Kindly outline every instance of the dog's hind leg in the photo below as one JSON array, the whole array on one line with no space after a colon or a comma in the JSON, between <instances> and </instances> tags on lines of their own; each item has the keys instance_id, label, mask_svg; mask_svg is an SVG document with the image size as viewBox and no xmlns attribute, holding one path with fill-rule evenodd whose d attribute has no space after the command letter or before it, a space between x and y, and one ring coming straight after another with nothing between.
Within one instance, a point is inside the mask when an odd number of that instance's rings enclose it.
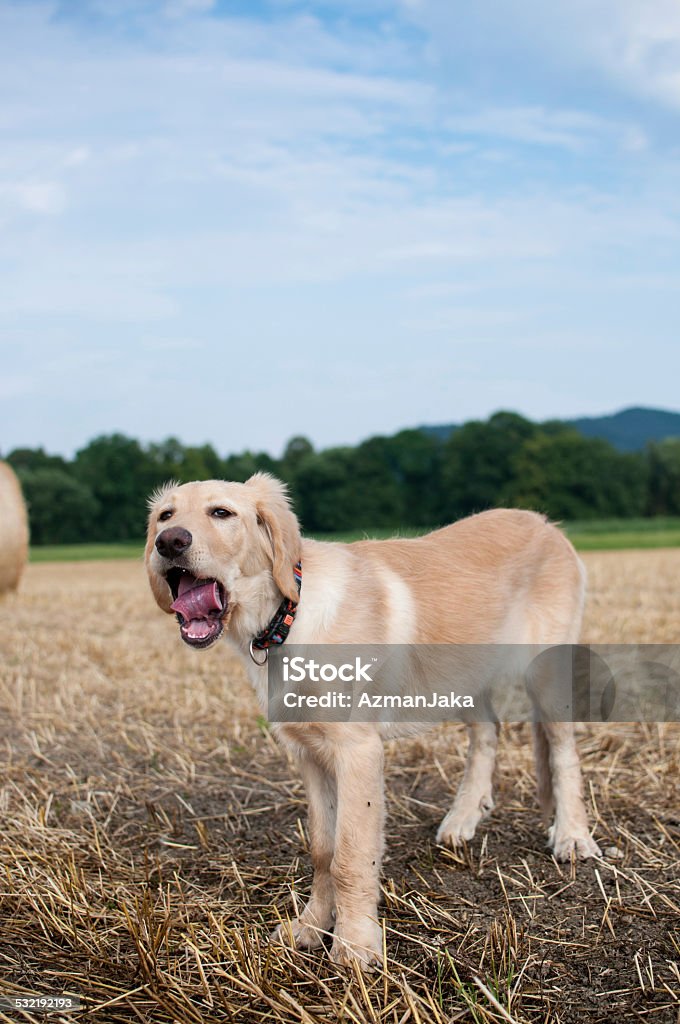
<instances>
[{"instance_id":1,"label":"dog's hind leg","mask_svg":"<svg viewBox=\"0 0 680 1024\"><path fill-rule=\"evenodd\" d=\"M569 860L573 854L578 858L601 857L600 849L590 834L583 794L582 778L572 722L553 722L543 721L541 727L545 733L549 747L550 771L555 810L555 820L549 831L549 842L557 860Z\"/></svg>"},{"instance_id":2,"label":"dog's hind leg","mask_svg":"<svg viewBox=\"0 0 680 1024\"><path fill-rule=\"evenodd\" d=\"M600 850L590 834L584 798L582 777L572 720L559 720L572 699L572 646L564 644L542 652L532 661L527 676L527 686L537 720L533 724L534 742L539 800L544 817L549 821L554 811L554 821L549 830L549 844L557 860L569 860L572 855L581 858L600 856Z\"/></svg>"},{"instance_id":3,"label":"dog's hind leg","mask_svg":"<svg viewBox=\"0 0 680 1024\"><path fill-rule=\"evenodd\" d=\"M437 843L455 847L472 838L480 821L490 813L494 805L492 793L492 785L496 754L499 723L489 722L475 722L468 725L469 745L463 779L456 794L453 805L441 824L437 833Z\"/></svg>"},{"instance_id":4,"label":"dog's hind leg","mask_svg":"<svg viewBox=\"0 0 680 1024\"><path fill-rule=\"evenodd\" d=\"M550 821L554 808L554 798L552 786L552 777L550 763L550 747L547 734L541 722L534 722L532 726L533 734L534 753L537 782L537 795L542 815L546 824Z\"/></svg>"}]
</instances>

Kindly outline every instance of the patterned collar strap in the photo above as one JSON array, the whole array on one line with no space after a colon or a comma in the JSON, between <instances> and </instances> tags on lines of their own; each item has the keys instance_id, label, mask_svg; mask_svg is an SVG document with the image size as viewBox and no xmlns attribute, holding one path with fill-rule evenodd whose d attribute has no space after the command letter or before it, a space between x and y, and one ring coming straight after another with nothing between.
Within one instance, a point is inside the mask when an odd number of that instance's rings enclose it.
<instances>
[{"instance_id":1,"label":"patterned collar strap","mask_svg":"<svg viewBox=\"0 0 680 1024\"><path fill-rule=\"evenodd\" d=\"M283 644L287 638L298 608L298 602L285 598L279 607L275 615L266 628L250 641L249 650L252 660L258 665L265 665L268 659L268 647ZM302 576L301 561L294 566L294 573L298 594L300 593ZM263 652L263 657L257 658L254 653L255 649Z\"/></svg>"}]
</instances>

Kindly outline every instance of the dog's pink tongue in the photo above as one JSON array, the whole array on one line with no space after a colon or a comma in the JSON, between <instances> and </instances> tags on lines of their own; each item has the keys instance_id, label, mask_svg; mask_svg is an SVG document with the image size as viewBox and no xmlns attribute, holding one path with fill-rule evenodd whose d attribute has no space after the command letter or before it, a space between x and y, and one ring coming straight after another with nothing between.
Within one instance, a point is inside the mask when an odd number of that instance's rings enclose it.
<instances>
[{"instance_id":1,"label":"dog's pink tongue","mask_svg":"<svg viewBox=\"0 0 680 1024\"><path fill-rule=\"evenodd\" d=\"M214 580L183 590L180 584L180 592L177 598L171 606L172 610L179 613L186 621L205 619L213 612L222 610L222 605L220 600L218 584Z\"/></svg>"}]
</instances>

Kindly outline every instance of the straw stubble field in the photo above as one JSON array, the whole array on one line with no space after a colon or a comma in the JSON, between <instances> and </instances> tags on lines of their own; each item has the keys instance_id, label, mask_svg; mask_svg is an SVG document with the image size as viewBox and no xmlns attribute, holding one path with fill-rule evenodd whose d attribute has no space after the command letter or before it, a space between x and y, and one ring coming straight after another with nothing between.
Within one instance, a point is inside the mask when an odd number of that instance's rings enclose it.
<instances>
[{"instance_id":1,"label":"straw stubble field","mask_svg":"<svg viewBox=\"0 0 680 1024\"><path fill-rule=\"evenodd\" d=\"M173 621L157 612L138 562L31 565L19 594L2 603L0 702L0 993L79 992L90 1020L167 1022L258 1021L450 1022L678 1021L680 1002L680 814L678 788L680 726L667 725L584 726L580 738L591 812L605 859L575 866L558 864L549 857L535 800L528 726L506 727L500 747L496 810L469 848L457 856L434 845L435 830L460 775L465 748L463 730L455 724L387 749L388 814L383 907L387 957L383 970L367 976L337 971L324 953L303 954L268 945L267 936L278 919L294 912L310 883L303 788L259 717L243 672L224 644L200 654L181 645ZM680 628L680 551L587 553L591 584L584 639L602 642L677 641Z\"/></svg>"}]
</instances>

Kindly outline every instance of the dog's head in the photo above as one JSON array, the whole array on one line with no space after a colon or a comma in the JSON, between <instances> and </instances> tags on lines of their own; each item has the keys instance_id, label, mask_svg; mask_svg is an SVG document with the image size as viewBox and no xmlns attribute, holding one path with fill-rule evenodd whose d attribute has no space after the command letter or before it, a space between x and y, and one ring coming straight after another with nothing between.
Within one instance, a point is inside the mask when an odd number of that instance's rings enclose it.
<instances>
[{"instance_id":1,"label":"dog's head","mask_svg":"<svg viewBox=\"0 0 680 1024\"><path fill-rule=\"evenodd\" d=\"M265 473L258 473L243 484L216 480L166 485L151 497L145 560L152 591L157 602L164 611L177 614L182 639L191 646L204 649L216 641L228 625L234 610L247 602L256 602L276 588L281 595L296 601L298 593L293 570L300 557L301 538L297 521L290 507L284 484Z\"/></svg>"}]
</instances>

